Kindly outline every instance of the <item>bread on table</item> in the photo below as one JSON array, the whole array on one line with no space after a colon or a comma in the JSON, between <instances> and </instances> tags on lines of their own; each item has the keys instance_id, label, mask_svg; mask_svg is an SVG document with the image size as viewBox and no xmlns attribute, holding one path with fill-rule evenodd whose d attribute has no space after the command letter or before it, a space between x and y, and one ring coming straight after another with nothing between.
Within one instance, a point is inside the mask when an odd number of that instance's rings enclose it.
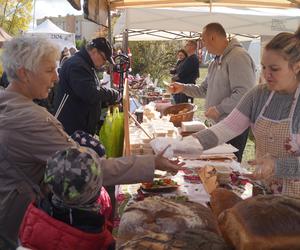
<instances>
[{"instance_id":1,"label":"bread on table","mask_svg":"<svg viewBox=\"0 0 300 250\"><path fill-rule=\"evenodd\" d=\"M192 229L196 231L203 230L219 235L220 235L215 217L213 215L210 209L202 205L193 202L183 201L177 202L173 200L156 196L147 198L144 200L133 204L126 208L120 222L117 245L119 246L137 236L147 235L150 233L163 233L173 235L177 233Z\"/></svg>"},{"instance_id":2,"label":"bread on table","mask_svg":"<svg viewBox=\"0 0 300 250\"><path fill-rule=\"evenodd\" d=\"M223 239L218 235L214 233L208 231L202 230L184 230L175 234L155 233L151 232L146 235L140 236L136 236L117 249L121 250L183 250L231 250L225 243Z\"/></svg>"},{"instance_id":3,"label":"bread on table","mask_svg":"<svg viewBox=\"0 0 300 250\"><path fill-rule=\"evenodd\" d=\"M218 217L221 212L232 207L239 202L242 201L242 198L241 198L233 192L229 190L222 188L216 188L211 194L210 201L210 205L212 210L216 217Z\"/></svg>"},{"instance_id":4,"label":"bread on table","mask_svg":"<svg viewBox=\"0 0 300 250\"><path fill-rule=\"evenodd\" d=\"M251 250L255 249L264 250L276 249L277 250L300 250L300 199L292 198L285 196L268 195L266 196L258 196L247 199L238 203L231 208L226 210L218 216L220 228L226 241L236 249Z\"/></svg>"}]
</instances>

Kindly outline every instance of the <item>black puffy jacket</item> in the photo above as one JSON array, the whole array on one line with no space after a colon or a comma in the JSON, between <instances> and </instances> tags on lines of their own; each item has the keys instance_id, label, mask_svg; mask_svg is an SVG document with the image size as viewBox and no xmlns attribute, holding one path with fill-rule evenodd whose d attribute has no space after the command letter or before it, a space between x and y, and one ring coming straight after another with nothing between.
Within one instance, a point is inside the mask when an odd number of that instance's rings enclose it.
<instances>
[{"instance_id":1,"label":"black puffy jacket","mask_svg":"<svg viewBox=\"0 0 300 250\"><path fill-rule=\"evenodd\" d=\"M63 125L66 132L70 135L77 130L81 130L90 134L94 135L96 131L97 125L100 119L100 116L102 103L112 104L116 102L119 96L116 90L109 88L101 87L98 91L97 86L99 86L99 80L96 75L94 65L86 49L82 48L81 50L67 60L59 71L59 82L57 88L57 93L55 94L54 107L56 112L63 98L64 94L68 94L69 96L58 117L58 119Z\"/></svg>"}]
</instances>

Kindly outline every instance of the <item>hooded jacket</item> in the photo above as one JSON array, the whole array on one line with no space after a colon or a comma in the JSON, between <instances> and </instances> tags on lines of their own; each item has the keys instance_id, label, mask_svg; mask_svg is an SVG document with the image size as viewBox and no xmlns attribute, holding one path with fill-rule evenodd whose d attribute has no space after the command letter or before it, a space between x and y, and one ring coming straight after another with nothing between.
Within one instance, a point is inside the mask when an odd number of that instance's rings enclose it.
<instances>
[{"instance_id":1,"label":"hooded jacket","mask_svg":"<svg viewBox=\"0 0 300 250\"><path fill-rule=\"evenodd\" d=\"M109 88L101 87L97 89L100 85L99 80L96 74L95 67L86 49L82 48L81 50L67 60L59 71L59 82L57 88L57 92L55 96L54 103L55 112L57 111L62 100L65 94L68 94L69 96L62 109L57 119L63 124L65 130L69 135L73 134L77 129L88 133L94 135L98 124L100 120L101 109L102 103L114 104L118 98L118 93L116 90Z\"/></svg>"},{"instance_id":2,"label":"hooded jacket","mask_svg":"<svg viewBox=\"0 0 300 250\"><path fill-rule=\"evenodd\" d=\"M221 115L215 122L218 122L226 117L236 106L244 94L254 86L256 81L255 74L256 71L255 64L251 57L248 53L236 39L231 39L223 54L219 57L217 57L209 64L207 76L200 86L189 84L184 86L184 92L187 96L205 98L205 111L210 107L215 106Z\"/></svg>"}]
</instances>

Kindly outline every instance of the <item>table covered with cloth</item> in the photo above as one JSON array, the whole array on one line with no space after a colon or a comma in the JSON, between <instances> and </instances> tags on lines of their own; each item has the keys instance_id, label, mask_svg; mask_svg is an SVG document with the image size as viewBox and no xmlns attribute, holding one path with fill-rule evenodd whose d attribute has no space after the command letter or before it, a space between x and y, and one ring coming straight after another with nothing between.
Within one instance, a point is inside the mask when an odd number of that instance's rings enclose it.
<instances>
[{"instance_id":1,"label":"table covered with cloth","mask_svg":"<svg viewBox=\"0 0 300 250\"><path fill-rule=\"evenodd\" d=\"M230 188L241 197L245 199L252 196L252 187L251 183L245 182L236 182L237 175L234 173L243 173L247 172L239 163L234 160L230 160L222 162L202 160L184 160L185 162L183 169L178 172L175 176L159 171L159 173L156 172L155 177L166 178L170 178L178 184L178 188L169 192L147 192L141 189L141 184L119 185L116 189L116 194L117 204L114 225L114 229L117 230L119 225L120 219L126 206L134 202L142 200L146 197L153 196L162 196L177 200L186 200L195 202L206 206L210 199L210 197L202 183L198 174L198 170L208 165L213 166L224 166L230 168L233 174L233 181L230 182Z\"/></svg>"}]
</instances>

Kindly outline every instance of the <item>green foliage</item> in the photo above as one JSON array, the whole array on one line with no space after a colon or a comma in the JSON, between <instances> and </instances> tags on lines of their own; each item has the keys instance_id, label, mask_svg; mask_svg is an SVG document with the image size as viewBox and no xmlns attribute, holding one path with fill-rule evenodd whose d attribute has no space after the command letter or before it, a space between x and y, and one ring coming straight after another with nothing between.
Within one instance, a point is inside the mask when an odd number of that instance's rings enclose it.
<instances>
[{"instance_id":1,"label":"green foliage","mask_svg":"<svg viewBox=\"0 0 300 250\"><path fill-rule=\"evenodd\" d=\"M16 35L27 29L32 19L31 13L32 11L32 0L0 0L0 9L4 10L0 12L0 27L4 28L4 30L8 33L12 35Z\"/></svg>"},{"instance_id":2,"label":"green foliage","mask_svg":"<svg viewBox=\"0 0 300 250\"><path fill-rule=\"evenodd\" d=\"M132 55L132 64L133 74L139 73L141 75L150 74L152 79L156 79L156 78L160 81L169 77L170 76L169 71L176 63L177 57L176 59L177 50L183 48L183 41L139 41L133 42L129 42L129 47L131 51Z\"/></svg>"},{"instance_id":3,"label":"green foliage","mask_svg":"<svg viewBox=\"0 0 300 250\"><path fill-rule=\"evenodd\" d=\"M81 40L77 40L75 41L76 47L78 50L83 46L85 46L87 42L88 41L84 38Z\"/></svg>"}]
</instances>

